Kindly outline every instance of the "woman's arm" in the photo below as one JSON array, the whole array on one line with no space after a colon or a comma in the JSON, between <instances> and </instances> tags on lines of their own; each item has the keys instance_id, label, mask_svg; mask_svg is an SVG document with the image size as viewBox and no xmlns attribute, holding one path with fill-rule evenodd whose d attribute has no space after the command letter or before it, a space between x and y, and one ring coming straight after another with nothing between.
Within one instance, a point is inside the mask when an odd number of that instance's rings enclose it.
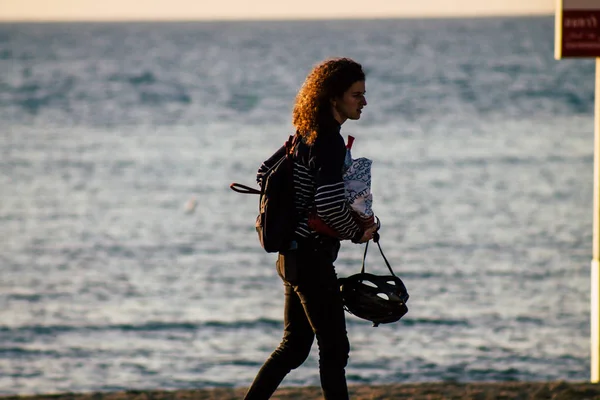
<instances>
[{"instance_id":1,"label":"woman's arm","mask_svg":"<svg viewBox=\"0 0 600 400\"><path fill-rule=\"evenodd\" d=\"M315 204L318 217L337 232L341 239L348 239L356 242L360 241L365 230L358 225L352 216L350 208L347 202L342 174L342 169L346 151L344 141L340 134L331 132L321 138L315 150L316 156L315 162L317 166Z\"/></svg>"}]
</instances>

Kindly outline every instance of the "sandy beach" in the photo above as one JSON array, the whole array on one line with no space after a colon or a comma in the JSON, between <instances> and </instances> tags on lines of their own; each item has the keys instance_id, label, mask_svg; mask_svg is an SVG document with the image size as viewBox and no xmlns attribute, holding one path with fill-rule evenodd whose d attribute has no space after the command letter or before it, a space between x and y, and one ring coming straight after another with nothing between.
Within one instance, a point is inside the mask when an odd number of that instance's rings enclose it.
<instances>
[{"instance_id":1,"label":"sandy beach","mask_svg":"<svg viewBox=\"0 0 600 400\"><path fill-rule=\"evenodd\" d=\"M490 399L543 399L566 400L600 399L600 385L583 382L501 382L479 383L424 383L389 385L353 385L349 386L351 399L356 400L411 399L418 400L457 399L485 400ZM182 399L205 400L227 400L242 399L246 389L242 388L233 389L217 388L209 389L166 391L130 391L106 393L70 393L29 396L0 396L1 400L142 400L178 400ZM272 400L313 400L322 399L320 387L282 387L273 395Z\"/></svg>"}]
</instances>

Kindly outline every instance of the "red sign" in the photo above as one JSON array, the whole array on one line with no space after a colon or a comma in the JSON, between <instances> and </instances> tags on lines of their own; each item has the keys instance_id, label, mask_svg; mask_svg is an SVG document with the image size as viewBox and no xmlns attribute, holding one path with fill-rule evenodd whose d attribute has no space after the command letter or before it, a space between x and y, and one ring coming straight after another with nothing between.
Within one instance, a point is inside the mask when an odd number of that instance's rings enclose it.
<instances>
[{"instance_id":1,"label":"red sign","mask_svg":"<svg viewBox=\"0 0 600 400\"><path fill-rule=\"evenodd\" d=\"M557 60L564 57L600 57L600 0L558 0L556 15L556 36L555 51Z\"/></svg>"},{"instance_id":2,"label":"red sign","mask_svg":"<svg viewBox=\"0 0 600 400\"><path fill-rule=\"evenodd\" d=\"M600 57L600 10L564 10L562 22L562 57Z\"/></svg>"}]
</instances>

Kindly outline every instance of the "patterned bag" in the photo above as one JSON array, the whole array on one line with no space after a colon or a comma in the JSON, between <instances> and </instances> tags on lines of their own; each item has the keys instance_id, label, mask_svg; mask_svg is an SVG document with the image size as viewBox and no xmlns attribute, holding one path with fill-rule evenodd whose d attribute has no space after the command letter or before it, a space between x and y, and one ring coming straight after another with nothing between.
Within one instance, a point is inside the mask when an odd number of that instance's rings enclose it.
<instances>
[{"instance_id":1,"label":"patterned bag","mask_svg":"<svg viewBox=\"0 0 600 400\"><path fill-rule=\"evenodd\" d=\"M352 160L351 152L351 148L354 141L354 136L348 136L347 150L343 178L346 191L346 197L353 211L353 215L360 224L365 227L371 226L374 222L374 214L372 208L372 204L373 200L371 190L371 172L372 160L363 157Z\"/></svg>"},{"instance_id":2,"label":"patterned bag","mask_svg":"<svg viewBox=\"0 0 600 400\"><path fill-rule=\"evenodd\" d=\"M349 135L346 147L346 155L343 168L343 178L346 194L346 198L352 211L352 216L358 224L365 228L373 225L375 218L372 208L371 179L371 170L372 160L365 158L352 159L351 152L351 148L354 141L354 137ZM308 224L310 228L319 233L334 237L339 237L339 234L316 215L316 212L310 212L308 220Z\"/></svg>"}]
</instances>

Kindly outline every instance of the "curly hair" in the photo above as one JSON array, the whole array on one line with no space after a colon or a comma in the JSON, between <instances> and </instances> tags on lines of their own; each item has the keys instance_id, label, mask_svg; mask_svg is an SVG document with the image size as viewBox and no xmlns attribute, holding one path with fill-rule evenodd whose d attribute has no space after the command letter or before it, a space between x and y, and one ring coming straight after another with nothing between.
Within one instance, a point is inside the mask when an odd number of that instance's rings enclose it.
<instances>
[{"instance_id":1,"label":"curly hair","mask_svg":"<svg viewBox=\"0 0 600 400\"><path fill-rule=\"evenodd\" d=\"M306 78L297 95L292 115L292 122L298 132L309 145L313 144L321 127L333 118L331 100L340 97L356 82L365 80L365 74L361 65L349 58L336 58L326 60L313 68Z\"/></svg>"}]
</instances>

